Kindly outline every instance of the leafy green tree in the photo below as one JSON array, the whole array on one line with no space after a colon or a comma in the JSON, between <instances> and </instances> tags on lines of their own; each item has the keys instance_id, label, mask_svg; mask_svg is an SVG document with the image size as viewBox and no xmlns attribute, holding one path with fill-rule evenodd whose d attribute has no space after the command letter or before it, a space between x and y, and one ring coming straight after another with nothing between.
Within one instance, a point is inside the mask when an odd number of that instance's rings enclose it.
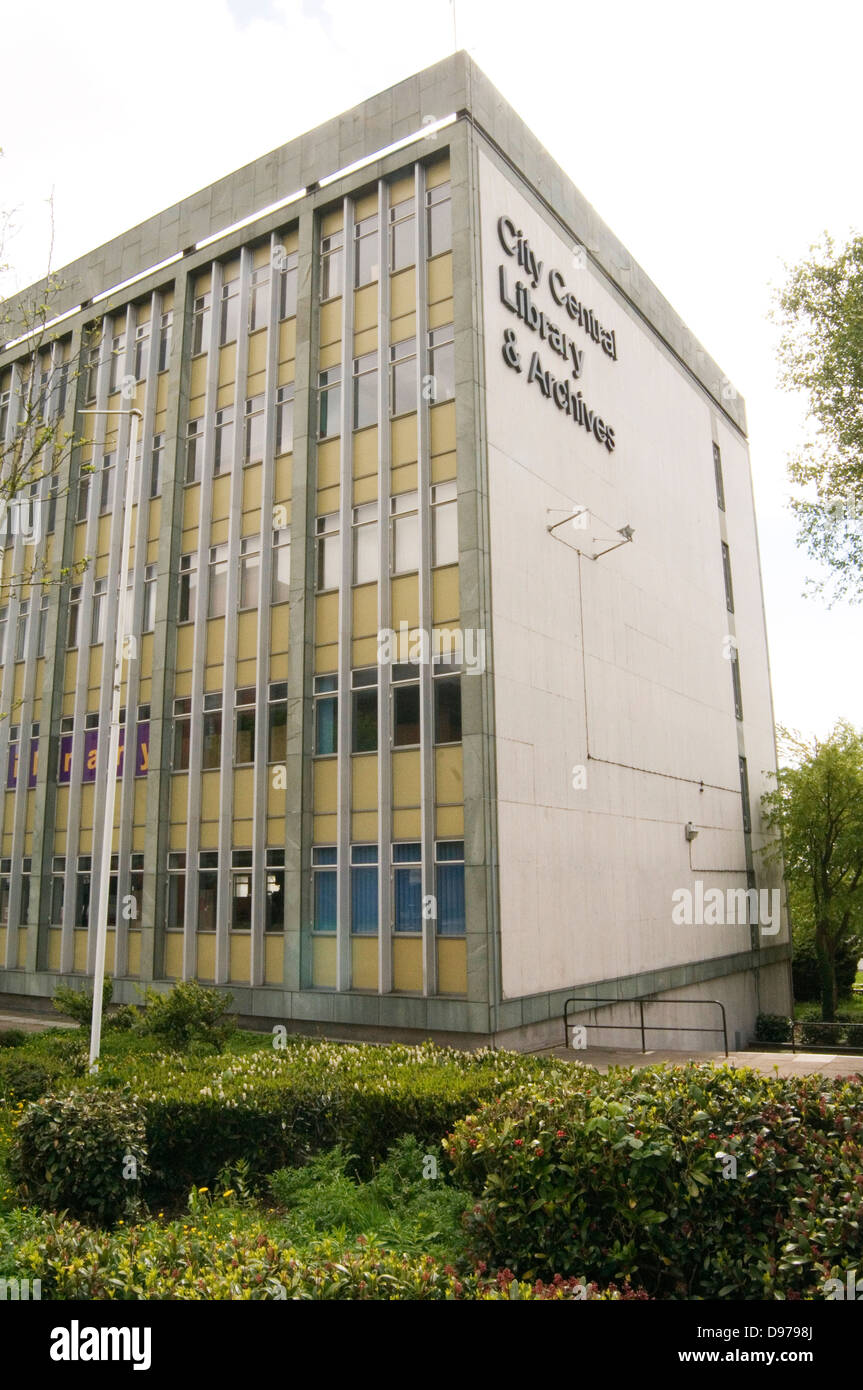
<instances>
[{"instance_id":1,"label":"leafy green tree","mask_svg":"<svg viewBox=\"0 0 863 1390\"><path fill-rule=\"evenodd\" d=\"M810 258L791 270L786 285L777 292L773 317L783 328L779 351L781 383L789 390L806 393L814 435L789 461L789 478L805 492L792 498L791 506L798 520L798 542L830 572L825 580L810 581L811 590L856 602L863 601L863 237L856 235L839 248L826 233L821 243L810 248Z\"/></svg>"},{"instance_id":2,"label":"leafy green tree","mask_svg":"<svg viewBox=\"0 0 863 1390\"><path fill-rule=\"evenodd\" d=\"M834 1021L838 998L836 963L841 947L863 933L863 736L845 721L838 721L826 742L804 740L798 733L779 728L782 763L776 776L776 787L761 798L766 829L782 834L764 852L769 859L783 853L788 884L812 925L819 978L822 1019Z\"/></svg>"}]
</instances>

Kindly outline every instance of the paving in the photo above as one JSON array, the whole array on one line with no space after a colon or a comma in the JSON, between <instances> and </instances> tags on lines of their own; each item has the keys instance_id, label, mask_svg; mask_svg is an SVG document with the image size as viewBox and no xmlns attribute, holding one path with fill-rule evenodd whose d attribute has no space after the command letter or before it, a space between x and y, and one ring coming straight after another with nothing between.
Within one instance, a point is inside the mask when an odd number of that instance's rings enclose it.
<instances>
[{"instance_id":1,"label":"paving","mask_svg":"<svg viewBox=\"0 0 863 1390\"><path fill-rule=\"evenodd\" d=\"M559 1046L543 1050L540 1054L585 1064L605 1073L612 1066L640 1067L659 1064L682 1065L690 1061L754 1069L769 1075L791 1076L803 1074L818 1073L826 1076L863 1075L863 1055L775 1051L744 1051L730 1052L727 1058L722 1052L684 1052L658 1049L644 1053L633 1050L597 1047L578 1050Z\"/></svg>"}]
</instances>

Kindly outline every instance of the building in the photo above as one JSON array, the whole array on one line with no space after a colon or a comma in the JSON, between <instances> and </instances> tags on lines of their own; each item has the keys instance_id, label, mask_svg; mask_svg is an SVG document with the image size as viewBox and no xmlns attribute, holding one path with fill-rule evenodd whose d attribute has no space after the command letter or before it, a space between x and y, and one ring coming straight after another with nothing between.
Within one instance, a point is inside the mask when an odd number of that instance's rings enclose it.
<instances>
[{"instance_id":1,"label":"building","mask_svg":"<svg viewBox=\"0 0 863 1390\"><path fill-rule=\"evenodd\" d=\"M778 890L781 875L762 862L759 799L775 757L766 639L743 402L667 303L471 60L460 52L212 185L65 268L50 298L52 321L36 339L22 327L27 294L7 302L0 394L7 444L15 439L23 384L38 381L46 415L80 439L8 512L3 562L2 813L0 992L46 1002L59 981L92 974L125 498L134 406L142 416L135 478L121 749L110 893L108 962L117 1000L134 1000L138 984L193 978L228 986L243 1017L336 1036L422 1038L537 1046L561 1036L565 1000L652 998L657 1043L715 1047L716 1010L674 1000L721 1000L732 1043L747 1041L757 1012L788 1009L790 948L784 902L768 917L747 888ZM574 1018L632 1024L632 1006L590 1014L583 1001ZM41 590L31 569L40 559L64 581ZM589 1038L637 1045L637 1036L604 1029Z\"/></svg>"}]
</instances>

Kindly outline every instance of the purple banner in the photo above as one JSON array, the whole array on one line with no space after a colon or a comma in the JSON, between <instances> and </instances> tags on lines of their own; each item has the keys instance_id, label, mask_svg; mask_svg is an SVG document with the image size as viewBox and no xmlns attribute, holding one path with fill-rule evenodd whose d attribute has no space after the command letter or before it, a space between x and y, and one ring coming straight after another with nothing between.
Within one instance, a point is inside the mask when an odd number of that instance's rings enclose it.
<instances>
[{"instance_id":1,"label":"purple banner","mask_svg":"<svg viewBox=\"0 0 863 1390\"><path fill-rule=\"evenodd\" d=\"M85 730L84 737L82 783L95 782L98 751L98 730ZM147 775L149 764L149 721L144 721L137 725L136 734L136 744L135 777ZM73 735L67 734L61 737L58 776L58 784L68 784L71 780L71 770ZM124 756L124 741L119 744L117 775L118 779L123 776ZM121 740L125 737L121 729Z\"/></svg>"},{"instance_id":2,"label":"purple banner","mask_svg":"<svg viewBox=\"0 0 863 1390\"><path fill-rule=\"evenodd\" d=\"M6 788L15 789L17 785L20 758L19 751L20 745L16 742L9 745ZM36 787L38 756L38 739L30 739L30 758L27 784L29 789Z\"/></svg>"}]
</instances>

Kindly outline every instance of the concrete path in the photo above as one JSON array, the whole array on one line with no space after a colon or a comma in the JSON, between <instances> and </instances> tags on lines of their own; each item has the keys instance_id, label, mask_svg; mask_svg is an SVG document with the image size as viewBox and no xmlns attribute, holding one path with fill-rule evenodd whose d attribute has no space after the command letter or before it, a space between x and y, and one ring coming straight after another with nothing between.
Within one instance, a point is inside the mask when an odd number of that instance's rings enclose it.
<instances>
[{"instance_id":1,"label":"concrete path","mask_svg":"<svg viewBox=\"0 0 863 1390\"><path fill-rule=\"evenodd\" d=\"M782 1076L817 1073L827 1076L863 1075L863 1055L796 1052L772 1052L764 1051L730 1052L727 1060L722 1052L701 1052L685 1053L667 1050L657 1050L644 1053L630 1050L594 1047L583 1050L569 1049L560 1046L543 1050L540 1054L589 1065L604 1073L612 1066L640 1067L662 1063L682 1065L689 1061L750 1068L771 1075L775 1072Z\"/></svg>"}]
</instances>

